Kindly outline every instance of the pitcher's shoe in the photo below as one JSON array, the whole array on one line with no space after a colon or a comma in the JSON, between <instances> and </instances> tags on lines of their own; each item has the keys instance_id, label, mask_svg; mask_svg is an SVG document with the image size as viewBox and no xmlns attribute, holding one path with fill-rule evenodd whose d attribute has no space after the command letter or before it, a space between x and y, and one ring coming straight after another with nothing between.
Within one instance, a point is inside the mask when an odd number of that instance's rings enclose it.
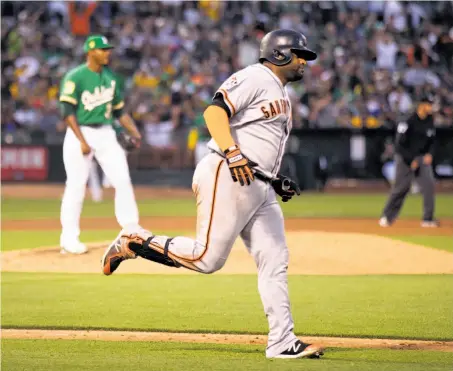
<instances>
[{"instance_id":1,"label":"pitcher's shoe","mask_svg":"<svg viewBox=\"0 0 453 371\"><path fill-rule=\"evenodd\" d=\"M289 359L294 358L320 358L324 354L324 350L321 346L314 344L306 344L299 340L292 344L289 348L273 358L285 358Z\"/></svg>"},{"instance_id":2,"label":"pitcher's shoe","mask_svg":"<svg viewBox=\"0 0 453 371\"><path fill-rule=\"evenodd\" d=\"M86 245L79 241L74 241L76 242L62 244L61 247L60 253L63 254L71 253L72 254L83 254L87 252L88 250Z\"/></svg>"},{"instance_id":3,"label":"pitcher's shoe","mask_svg":"<svg viewBox=\"0 0 453 371\"><path fill-rule=\"evenodd\" d=\"M118 267L122 262L128 259L135 259L137 256L133 251L129 249L128 244L129 240L128 236L128 232L123 229L116 238L109 246L106 250L102 258L101 263L104 275L111 275Z\"/></svg>"}]
</instances>

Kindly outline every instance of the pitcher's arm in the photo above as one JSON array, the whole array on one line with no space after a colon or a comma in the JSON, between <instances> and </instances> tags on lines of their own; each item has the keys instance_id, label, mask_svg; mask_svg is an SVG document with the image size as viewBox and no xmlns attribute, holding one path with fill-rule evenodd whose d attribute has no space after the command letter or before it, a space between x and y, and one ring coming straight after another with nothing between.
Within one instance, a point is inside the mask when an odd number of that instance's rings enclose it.
<instances>
[{"instance_id":1,"label":"pitcher's arm","mask_svg":"<svg viewBox=\"0 0 453 371\"><path fill-rule=\"evenodd\" d=\"M134 137L138 139L141 139L141 135L136 126L133 119L132 118L129 114L120 112L122 113L121 114L118 118L118 120L123 127ZM116 111L114 111L115 115Z\"/></svg>"},{"instance_id":2,"label":"pitcher's arm","mask_svg":"<svg viewBox=\"0 0 453 371\"><path fill-rule=\"evenodd\" d=\"M61 115L65 123L74 133L83 146L89 147L87 143L82 132L81 133L80 127L77 122L76 115L76 108L73 104L66 102L60 102L61 111Z\"/></svg>"}]
</instances>

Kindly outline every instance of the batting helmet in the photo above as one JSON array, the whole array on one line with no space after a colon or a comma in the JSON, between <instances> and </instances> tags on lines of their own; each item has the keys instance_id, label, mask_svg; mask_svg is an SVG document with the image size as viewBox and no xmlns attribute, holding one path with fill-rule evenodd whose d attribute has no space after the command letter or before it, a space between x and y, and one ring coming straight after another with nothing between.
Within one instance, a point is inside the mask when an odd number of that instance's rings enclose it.
<instances>
[{"instance_id":1,"label":"batting helmet","mask_svg":"<svg viewBox=\"0 0 453 371\"><path fill-rule=\"evenodd\" d=\"M308 61L316 60L318 54L307 48L307 42L306 38L302 33L291 30L279 29L266 34L261 41L260 50L260 56L259 61L262 62L266 60L275 65L280 66L288 64L292 59L292 51L298 56Z\"/></svg>"}]
</instances>

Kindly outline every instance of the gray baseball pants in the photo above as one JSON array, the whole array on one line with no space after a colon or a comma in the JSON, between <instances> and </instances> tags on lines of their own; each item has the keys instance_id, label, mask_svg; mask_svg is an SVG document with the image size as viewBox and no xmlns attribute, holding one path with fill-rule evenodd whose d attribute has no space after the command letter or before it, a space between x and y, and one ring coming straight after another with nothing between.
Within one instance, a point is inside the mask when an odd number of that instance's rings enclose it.
<instances>
[{"instance_id":1,"label":"gray baseball pants","mask_svg":"<svg viewBox=\"0 0 453 371\"><path fill-rule=\"evenodd\" d=\"M397 218L403 204L404 200L410 189L412 181L415 178L420 186L423 199L423 220L432 220L434 215L434 200L435 184L433 171L431 166L423 164L423 156L416 157L420 165L418 171L413 171L404 161L401 155L397 154L395 156L395 165L396 171L395 182L392 188L391 193L383 211L382 215L392 222Z\"/></svg>"}]
</instances>

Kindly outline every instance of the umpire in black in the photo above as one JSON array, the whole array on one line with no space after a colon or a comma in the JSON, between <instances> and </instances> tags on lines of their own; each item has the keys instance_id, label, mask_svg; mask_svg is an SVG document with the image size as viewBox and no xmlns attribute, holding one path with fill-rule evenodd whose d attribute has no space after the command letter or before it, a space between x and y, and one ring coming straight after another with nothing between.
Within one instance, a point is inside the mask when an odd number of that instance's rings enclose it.
<instances>
[{"instance_id":1,"label":"umpire in black","mask_svg":"<svg viewBox=\"0 0 453 371\"><path fill-rule=\"evenodd\" d=\"M432 167L434 144L436 135L432 113L435 102L435 96L430 93L424 95L418 104L415 112L410 116L406 122L402 122L398 123L395 144L395 172L396 170L395 182L391 190L391 193L378 223L383 227L388 227L395 221L401 209L404 200L410 189L412 181L415 176L420 186L423 197L423 219L421 223L421 227L439 227L438 221L434 219L434 200L435 182Z\"/></svg>"}]
</instances>

